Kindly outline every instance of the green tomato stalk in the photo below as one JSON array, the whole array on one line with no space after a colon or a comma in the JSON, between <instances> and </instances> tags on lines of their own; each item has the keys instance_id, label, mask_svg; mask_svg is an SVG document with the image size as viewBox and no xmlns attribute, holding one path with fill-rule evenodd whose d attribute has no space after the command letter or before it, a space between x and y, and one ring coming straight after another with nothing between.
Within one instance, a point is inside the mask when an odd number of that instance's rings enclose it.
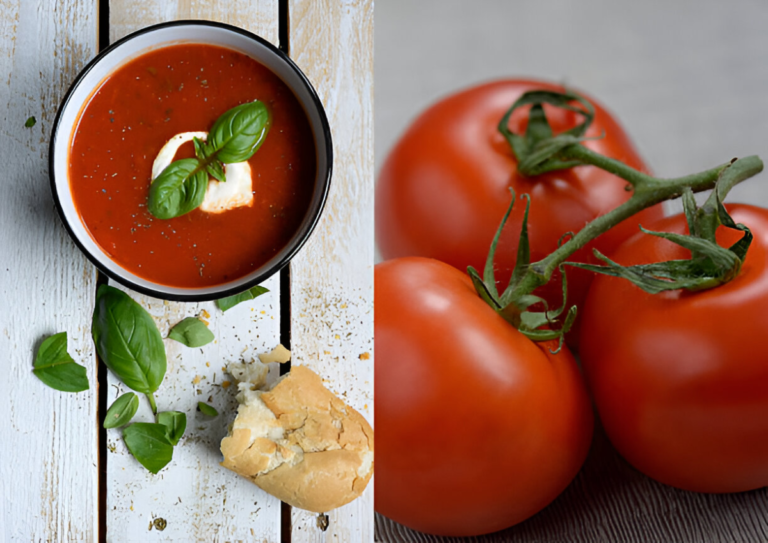
<instances>
[{"instance_id":1,"label":"green tomato stalk","mask_svg":"<svg viewBox=\"0 0 768 543\"><path fill-rule=\"evenodd\" d=\"M584 136L594 116L594 109L584 98L572 92L531 91L515 102L500 121L498 129L507 140L518 161L518 172L531 177L550 171L584 165L598 167L627 181L632 194L628 201L589 223L546 257L536 262L530 262L527 222L530 200L529 195L522 195L527 201L515 267L508 286L501 295L497 290L493 266L494 256L500 235L514 204L514 196L491 245L483 276L470 266L468 271L479 295L501 315L528 337L537 341L559 339L562 345L563 336L570 328L577 313L574 306L565 312L566 279L563 272L564 307L549 311L543 299L532 294L535 290L549 282L555 271L567 265L625 278L651 293L680 288L695 290L715 287L730 280L738 274L751 240L751 234L745 226L735 224L722 205L722 200L732 187L762 171L764 163L756 156L736 159L699 173L671 179L656 178L636 170L621 162L596 153L583 146ZM640 266L623 267L595 251L596 256L607 264L602 266L566 262L574 253L605 232L646 208L682 195L691 236L644 231L662 237L691 250L691 260L666 262ZM573 129L558 135L553 135L543 108L545 103L579 113L585 120ZM509 119L516 108L532 105L525 136L512 133L508 127ZM720 225L745 232L743 238L728 250L718 246L714 234ZM701 208L696 208L693 193L717 188ZM564 312L566 317L559 329L554 325ZM544 304L544 311L530 311L531 306Z\"/></svg>"}]
</instances>

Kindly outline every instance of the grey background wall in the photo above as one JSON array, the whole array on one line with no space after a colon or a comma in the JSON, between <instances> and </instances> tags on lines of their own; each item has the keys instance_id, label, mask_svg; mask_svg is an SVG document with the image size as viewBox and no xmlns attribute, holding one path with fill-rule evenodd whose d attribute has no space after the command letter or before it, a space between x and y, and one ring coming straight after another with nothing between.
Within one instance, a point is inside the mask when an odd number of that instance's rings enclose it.
<instances>
[{"instance_id":1,"label":"grey background wall","mask_svg":"<svg viewBox=\"0 0 768 543\"><path fill-rule=\"evenodd\" d=\"M757 0L634 0L378 0L375 10L375 153L377 172L391 147L412 118L433 101L450 92L487 80L524 75L564 82L589 92L616 114L657 176L675 176L700 170L736 156L758 154L768 160L768 2ZM739 187L729 195L729 201L748 201L768 206L768 174Z\"/></svg>"}]
</instances>

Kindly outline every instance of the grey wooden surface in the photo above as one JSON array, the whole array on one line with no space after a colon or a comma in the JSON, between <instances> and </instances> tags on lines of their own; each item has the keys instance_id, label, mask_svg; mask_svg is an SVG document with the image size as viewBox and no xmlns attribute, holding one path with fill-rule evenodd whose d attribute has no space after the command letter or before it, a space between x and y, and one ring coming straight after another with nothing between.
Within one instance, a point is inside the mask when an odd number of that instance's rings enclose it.
<instances>
[{"instance_id":1,"label":"grey wooden surface","mask_svg":"<svg viewBox=\"0 0 768 543\"><path fill-rule=\"evenodd\" d=\"M391 147L413 117L440 96L481 82L505 77L530 76L565 82L593 94L617 115L651 168L660 176L675 176L700 170L736 156L758 154L768 160L768 2L756 0L716 1L541 0L537 1L381 0L376 4L375 51L376 110L375 115L375 156L377 172ZM599 430L589 458L578 478L550 507L520 526L489 536L465 539L438 538L412 532L382 517L377 517L377 540L387 543L469 541L484 542L579 542L752 543L768 541L768 490L732 495L704 495L681 491L650 481L621 460ZM768 177L765 173L731 192L729 200L768 206ZM669 210L680 210L679 203L672 203Z\"/></svg>"}]
</instances>

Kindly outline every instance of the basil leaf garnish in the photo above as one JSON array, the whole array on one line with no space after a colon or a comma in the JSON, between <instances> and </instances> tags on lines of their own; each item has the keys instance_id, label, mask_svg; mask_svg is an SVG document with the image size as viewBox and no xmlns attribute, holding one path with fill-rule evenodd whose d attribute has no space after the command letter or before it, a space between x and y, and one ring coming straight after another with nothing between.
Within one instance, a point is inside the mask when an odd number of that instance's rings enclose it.
<instances>
[{"instance_id":1,"label":"basil leaf garnish","mask_svg":"<svg viewBox=\"0 0 768 543\"><path fill-rule=\"evenodd\" d=\"M217 300L216 304L222 311L226 311L239 304L242 302L254 299L263 294L270 291L264 287L256 286L248 290L238 294Z\"/></svg>"},{"instance_id":2,"label":"basil leaf garnish","mask_svg":"<svg viewBox=\"0 0 768 543\"><path fill-rule=\"evenodd\" d=\"M195 317L187 317L171 329L168 335L169 338L179 342L189 347L200 347L209 343L215 339L214 335L206 325L199 319Z\"/></svg>"},{"instance_id":3,"label":"basil leaf garnish","mask_svg":"<svg viewBox=\"0 0 768 543\"><path fill-rule=\"evenodd\" d=\"M208 186L209 175L198 159L190 158L173 162L151 183L148 202L148 209L154 216L160 219L168 219L181 216L199 207L203 200Z\"/></svg>"},{"instance_id":4,"label":"basil leaf garnish","mask_svg":"<svg viewBox=\"0 0 768 543\"><path fill-rule=\"evenodd\" d=\"M208 157L206 150L206 144L197 137L193 137L193 141L195 152L196 157L202 162L206 161Z\"/></svg>"},{"instance_id":5,"label":"basil leaf garnish","mask_svg":"<svg viewBox=\"0 0 768 543\"><path fill-rule=\"evenodd\" d=\"M216 154L216 159L224 163L234 163L246 161L258 150L266 137L271 125L271 113L263 102L257 100L231 109L218 118L211 129L206 143Z\"/></svg>"},{"instance_id":6,"label":"basil leaf garnish","mask_svg":"<svg viewBox=\"0 0 768 543\"><path fill-rule=\"evenodd\" d=\"M172 445L176 446L183 435L185 431L187 422L185 413L176 411L167 411L158 413L157 418L157 422L166 427L166 434Z\"/></svg>"},{"instance_id":7,"label":"basil leaf garnish","mask_svg":"<svg viewBox=\"0 0 768 543\"><path fill-rule=\"evenodd\" d=\"M202 402L198 402L198 410L204 414L211 417L215 417L219 414L217 410L213 407L206 403Z\"/></svg>"},{"instance_id":8,"label":"basil leaf garnish","mask_svg":"<svg viewBox=\"0 0 768 543\"><path fill-rule=\"evenodd\" d=\"M67 332L62 332L46 338L40 346L35 359L33 372L43 383L54 389L65 392L79 392L89 389L86 368L76 363L67 352Z\"/></svg>"},{"instance_id":9,"label":"basil leaf garnish","mask_svg":"<svg viewBox=\"0 0 768 543\"><path fill-rule=\"evenodd\" d=\"M97 294L92 326L92 333L98 354L110 370L131 389L141 393L150 394L157 390L162 381L166 371L167 363L165 350L162 338L153 319L142 307L123 291L107 285L100 285Z\"/></svg>"},{"instance_id":10,"label":"basil leaf garnish","mask_svg":"<svg viewBox=\"0 0 768 543\"><path fill-rule=\"evenodd\" d=\"M137 395L132 392L128 392L117 398L109 408L105 416L103 427L108 429L123 426L129 422L137 412L139 405L139 399Z\"/></svg>"},{"instance_id":11,"label":"basil leaf garnish","mask_svg":"<svg viewBox=\"0 0 768 543\"><path fill-rule=\"evenodd\" d=\"M217 160L206 164L206 171L215 179L220 182L226 182L226 178L224 170L222 163Z\"/></svg>"},{"instance_id":12,"label":"basil leaf garnish","mask_svg":"<svg viewBox=\"0 0 768 543\"><path fill-rule=\"evenodd\" d=\"M166 426L158 423L134 423L123 430L123 437L127 447L136 460L155 475L172 460L174 446L167 434Z\"/></svg>"}]
</instances>

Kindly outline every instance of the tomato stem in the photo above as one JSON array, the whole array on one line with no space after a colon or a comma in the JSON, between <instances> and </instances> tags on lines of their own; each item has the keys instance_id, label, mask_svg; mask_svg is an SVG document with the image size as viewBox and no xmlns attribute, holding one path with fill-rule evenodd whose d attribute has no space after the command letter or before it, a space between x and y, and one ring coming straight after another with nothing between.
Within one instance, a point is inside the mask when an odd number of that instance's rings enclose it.
<instances>
[{"instance_id":1,"label":"tomato stem","mask_svg":"<svg viewBox=\"0 0 768 543\"><path fill-rule=\"evenodd\" d=\"M625 166L617 167L618 161L603 157L583 147L579 143L563 150L562 154L599 167L607 165L613 169L609 172L618 175L633 185L633 194L627 202L590 222L586 226L544 259L530 264L525 275L513 288L510 297L515 298L532 293L535 289L547 283L556 269L564 263L570 256L603 233L646 208L681 195L687 187L694 193L712 189L720 177L728 170L727 182L718 187L718 195L722 199L732 187L762 171L764 165L758 156L752 156L736 160L699 173L672 179L661 179L652 177ZM632 173L627 175L629 169Z\"/></svg>"}]
</instances>

